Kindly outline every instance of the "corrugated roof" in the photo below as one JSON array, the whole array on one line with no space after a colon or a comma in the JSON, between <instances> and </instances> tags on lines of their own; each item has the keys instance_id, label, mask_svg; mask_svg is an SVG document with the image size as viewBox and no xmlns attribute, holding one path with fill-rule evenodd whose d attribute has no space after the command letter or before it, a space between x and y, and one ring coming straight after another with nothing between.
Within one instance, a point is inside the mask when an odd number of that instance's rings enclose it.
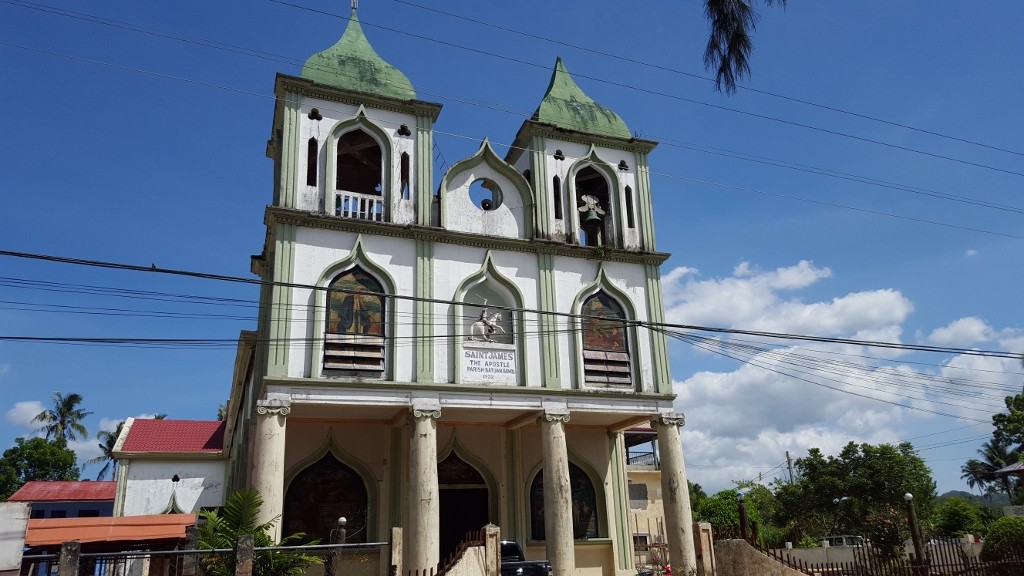
<instances>
[{"instance_id":1,"label":"corrugated roof","mask_svg":"<svg viewBox=\"0 0 1024 576\"><path fill-rule=\"evenodd\" d=\"M80 501L111 501L115 500L116 486L116 481L29 481L11 496L8 500L14 502L57 502Z\"/></svg>"},{"instance_id":2,"label":"corrugated roof","mask_svg":"<svg viewBox=\"0 0 1024 576\"><path fill-rule=\"evenodd\" d=\"M196 516L191 514L166 514L120 517L106 517L29 520L25 542L29 546L46 546L59 545L63 542L76 540L83 543L96 542L130 542L148 540L181 539L185 537L185 528L196 524Z\"/></svg>"},{"instance_id":3,"label":"corrugated roof","mask_svg":"<svg viewBox=\"0 0 1024 576\"><path fill-rule=\"evenodd\" d=\"M223 449L225 421L133 419L120 452L189 453L218 453Z\"/></svg>"}]
</instances>

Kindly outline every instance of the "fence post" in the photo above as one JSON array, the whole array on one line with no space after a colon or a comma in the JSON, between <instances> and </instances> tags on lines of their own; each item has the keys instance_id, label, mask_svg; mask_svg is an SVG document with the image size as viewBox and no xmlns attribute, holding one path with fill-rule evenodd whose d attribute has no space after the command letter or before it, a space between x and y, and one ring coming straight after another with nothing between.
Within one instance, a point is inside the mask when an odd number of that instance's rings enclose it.
<instances>
[{"instance_id":1,"label":"fence post","mask_svg":"<svg viewBox=\"0 0 1024 576\"><path fill-rule=\"evenodd\" d=\"M737 496L740 527L740 534L742 539L748 540L747 523L747 512L744 500L744 492L738 492Z\"/></svg>"},{"instance_id":2,"label":"fence post","mask_svg":"<svg viewBox=\"0 0 1024 576\"><path fill-rule=\"evenodd\" d=\"M58 576L77 576L78 572L78 567L81 549L81 545L79 541L62 542L59 558Z\"/></svg>"},{"instance_id":3,"label":"fence post","mask_svg":"<svg viewBox=\"0 0 1024 576\"><path fill-rule=\"evenodd\" d=\"M181 565L182 576L194 576L197 572L198 556L195 554L185 554L182 560ZM195 525L186 527L185 532L186 535L184 547L187 550L195 550L197 547L197 529Z\"/></svg>"},{"instance_id":4,"label":"fence post","mask_svg":"<svg viewBox=\"0 0 1024 576\"><path fill-rule=\"evenodd\" d=\"M239 536L236 545L236 565L235 576L252 576L253 568L254 544L254 536L250 534Z\"/></svg>"}]
</instances>

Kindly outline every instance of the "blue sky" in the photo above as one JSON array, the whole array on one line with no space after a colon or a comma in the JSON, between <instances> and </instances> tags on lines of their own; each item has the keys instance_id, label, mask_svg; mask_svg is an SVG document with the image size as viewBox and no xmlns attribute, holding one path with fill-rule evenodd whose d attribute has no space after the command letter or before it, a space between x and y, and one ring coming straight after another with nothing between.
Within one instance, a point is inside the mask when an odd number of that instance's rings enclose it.
<instances>
[{"instance_id":1,"label":"blue sky","mask_svg":"<svg viewBox=\"0 0 1024 576\"><path fill-rule=\"evenodd\" d=\"M358 14L377 52L408 75L421 99L445 105L435 128L438 172L473 153L485 136L502 151L542 97L557 55L590 96L619 113L636 135L662 142L650 157L659 249L673 254L663 268L669 322L987 350L1024 351L1024 313L1019 305L1024 247L1024 117L1021 112L1024 5L1006 0L977 5L963 2L790 2L788 9L763 9L755 40L752 78L732 97L715 92L701 64L707 26L699 2L446 2L443 9L479 23L419 7L411 0L363 0ZM263 155L272 120L274 73L298 74L303 61L341 36L349 2L298 1L32 3L0 1L0 98L8 124L0 146L0 249L248 277L250 256L263 248L262 213L272 194L272 162ZM1024 386L1022 368L1009 360L805 344L785 350L790 356L833 353L866 371L795 378L674 342L672 358L690 477L710 491L730 487L732 480L776 477L788 449L796 458L815 445L832 454L848 441L887 442L912 438L933 470L940 490L965 489L958 468L981 444L1003 396ZM245 285L0 257L0 336L225 339L254 326L256 289ZM91 434L125 417L162 412L173 418L212 418L229 391L234 345L148 348L2 341L0 345L0 447L35 428L26 421L58 390L83 394ZM782 369L793 365L762 356L757 363ZM78 447L83 458L91 456L92 439Z\"/></svg>"}]
</instances>

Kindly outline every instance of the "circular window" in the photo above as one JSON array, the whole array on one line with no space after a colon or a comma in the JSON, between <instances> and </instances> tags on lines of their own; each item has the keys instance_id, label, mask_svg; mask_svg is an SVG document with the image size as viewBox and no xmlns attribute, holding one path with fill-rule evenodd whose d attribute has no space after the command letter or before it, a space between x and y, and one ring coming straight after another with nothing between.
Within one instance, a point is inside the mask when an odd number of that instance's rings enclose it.
<instances>
[{"instance_id":1,"label":"circular window","mask_svg":"<svg viewBox=\"0 0 1024 576\"><path fill-rule=\"evenodd\" d=\"M501 205L502 197L501 191L497 184L492 180L485 178L480 178L471 183L469 193L470 198L474 205L485 211L490 211L496 209Z\"/></svg>"}]
</instances>

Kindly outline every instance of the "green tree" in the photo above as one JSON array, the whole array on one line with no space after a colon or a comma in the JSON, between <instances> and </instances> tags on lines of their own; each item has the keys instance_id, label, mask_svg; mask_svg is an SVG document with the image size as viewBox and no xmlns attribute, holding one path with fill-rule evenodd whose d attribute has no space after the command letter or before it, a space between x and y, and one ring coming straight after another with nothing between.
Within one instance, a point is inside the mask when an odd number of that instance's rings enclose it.
<instances>
[{"instance_id":1,"label":"green tree","mask_svg":"<svg viewBox=\"0 0 1024 576\"><path fill-rule=\"evenodd\" d=\"M749 58L753 48L751 33L755 30L759 16L751 0L705 0L704 7L705 15L709 23L710 31L704 55L705 69L715 69L716 89L722 90L723 84L727 93L735 92L737 80L750 76ZM787 0L763 0L766 6L777 4L785 7Z\"/></svg>"},{"instance_id":2,"label":"green tree","mask_svg":"<svg viewBox=\"0 0 1024 576\"><path fill-rule=\"evenodd\" d=\"M96 438L101 442L97 445L101 451L101 455L90 459L85 462L83 467L92 464L103 464L95 479L99 480L103 480L108 472L111 472L112 479L117 479L118 463L113 453L117 440L122 430L125 421L123 420L118 423L113 431L102 430L98 432Z\"/></svg>"},{"instance_id":3,"label":"green tree","mask_svg":"<svg viewBox=\"0 0 1024 576\"><path fill-rule=\"evenodd\" d=\"M1018 461L1020 454L1020 447L1012 448L1002 437L994 436L977 451L981 458L968 460L961 468L961 478L965 480L971 488L977 487L985 494L991 494L995 492L1005 493L1013 501L1018 488L1019 481L1011 476L995 474L998 470Z\"/></svg>"},{"instance_id":4,"label":"green tree","mask_svg":"<svg viewBox=\"0 0 1024 576\"><path fill-rule=\"evenodd\" d=\"M217 549L234 548L239 537L245 535L253 535L256 548L275 546L269 532L278 518L262 524L257 524L258 513L263 501L257 490L248 489L235 492L228 497L221 511L205 511L199 513L204 522L199 523L197 541L199 549ZM307 567L322 561L317 557L294 551L261 550L254 553L252 571L253 576L287 576L304 574ZM235 555L211 554L200 561L203 574L210 576L235 576ZM275 545L283 546L297 545L305 538L303 533L288 535Z\"/></svg>"},{"instance_id":5,"label":"green tree","mask_svg":"<svg viewBox=\"0 0 1024 576\"><path fill-rule=\"evenodd\" d=\"M992 416L992 422L995 428L993 436L996 441L1006 445L1019 445L1024 444L1024 394L1018 394L1014 396L1008 396L1004 398L1006 413L997 413Z\"/></svg>"},{"instance_id":6,"label":"green tree","mask_svg":"<svg viewBox=\"0 0 1024 576\"><path fill-rule=\"evenodd\" d=\"M28 439L17 438L13 447L5 451L0 459L0 500L4 501L28 481L41 480L78 480L79 470L76 465L77 458L74 452L68 448L65 439L50 440L36 437Z\"/></svg>"},{"instance_id":7,"label":"green tree","mask_svg":"<svg viewBox=\"0 0 1024 576\"><path fill-rule=\"evenodd\" d=\"M699 510L700 503L707 498L707 494L699 484L688 481L688 486L691 508L694 511Z\"/></svg>"},{"instance_id":8,"label":"green tree","mask_svg":"<svg viewBox=\"0 0 1024 576\"><path fill-rule=\"evenodd\" d=\"M39 413L32 421L43 424L36 432L44 432L47 439L54 438L60 438L70 441L87 438L89 434L81 421L93 413L84 410L79 407L83 400L82 396L76 393L72 393L65 396L60 392L53 392L53 407Z\"/></svg>"},{"instance_id":9,"label":"green tree","mask_svg":"<svg viewBox=\"0 0 1024 576\"><path fill-rule=\"evenodd\" d=\"M738 496L739 490L733 489L727 489L703 499L697 512L698 520L709 523L716 527L738 527L740 523L739 519ZM761 516L755 503L746 500L748 521L761 521Z\"/></svg>"},{"instance_id":10,"label":"green tree","mask_svg":"<svg viewBox=\"0 0 1024 576\"><path fill-rule=\"evenodd\" d=\"M793 465L800 475L793 484L779 485L775 494L779 506L778 521L787 527L790 541L799 541L806 536L819 537L832 533L856 534L870 538L875 544L890 552L898 545L903 534L907 534L904 493L913 493L918 516L924 521L930 516L936 494L931 472L910 443L870 445L850 442L838 456L825 457L818 448L812 448L806 457L798 459Z\"/></svg>"},{"instance_id":11,"label":"green tree","mask_svg":"<svg viewBox=\"0 0 1024 576\"><path fill-rule=\"evenodd\" d=\"M1024 549L1024 517L1007 517L998 518L988 528L980 558L986 562L1001 560L1013 557Z\"/></svg>"},{"instance_id":12,"label":"green tree","mask_svg":"<svg viewBox=\"0 0 1024 576\"><path fill-rule=\"evenodd\" d=\"M975 504L963 498L957 497L952 497L946 499L936 507L932 520L932 530L935 536L943 538L958 538L967 534L980 535L983 531L983 524L981 511Z\"/></svg>"}]
</instances>

